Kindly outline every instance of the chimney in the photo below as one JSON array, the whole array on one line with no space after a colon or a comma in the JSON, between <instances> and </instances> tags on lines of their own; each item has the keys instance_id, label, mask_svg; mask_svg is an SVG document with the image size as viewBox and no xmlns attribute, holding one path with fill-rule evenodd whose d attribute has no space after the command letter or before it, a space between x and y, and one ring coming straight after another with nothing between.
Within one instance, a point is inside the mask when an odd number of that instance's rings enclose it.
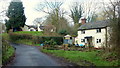
<instances>
[{"instance_id":1,"label":"chimney","mask_svg":"<svg viewBox=\"0 0 120 68\"><path fill-rule=\"evenodd\" d=\"M81 23L82 25L86 23L86 18L81 18Z\"/></svg>"}]
</instances>

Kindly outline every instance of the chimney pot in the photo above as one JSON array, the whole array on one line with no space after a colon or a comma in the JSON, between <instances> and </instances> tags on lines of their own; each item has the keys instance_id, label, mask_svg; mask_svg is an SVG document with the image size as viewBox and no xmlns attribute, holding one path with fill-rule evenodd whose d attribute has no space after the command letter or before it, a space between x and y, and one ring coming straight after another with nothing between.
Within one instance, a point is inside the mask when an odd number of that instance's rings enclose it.
<instances>
[{"instance_id":1,"label":"chimney pot","mask_svg":"<svg viewBox=\"0 0 120 68\"><path fill-rule=\"evenodd\" d=\"M81 18L81 23L82 25L86 23L86 18Z\"/></svg>"}]
</instances>

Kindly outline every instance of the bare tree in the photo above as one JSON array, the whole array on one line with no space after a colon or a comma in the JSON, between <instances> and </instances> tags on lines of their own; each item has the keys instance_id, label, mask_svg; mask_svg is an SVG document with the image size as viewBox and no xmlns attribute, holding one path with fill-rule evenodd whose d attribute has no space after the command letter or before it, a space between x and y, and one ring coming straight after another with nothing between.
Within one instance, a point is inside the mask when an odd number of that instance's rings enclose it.
<instances>
[{"instance_id":1,"label":"bare tree","mask_svg":"<svg viewBox=\"0 0 120 68\"><path fill-rule=\"evenodd\" d=\"M38 25L39 24L40 25L45 23L43 22L45 18L46 17L40 17L38 18L37 18L33 21L34 25Z\"/></svg>"},{"instance_id":2,"label":"bare tree","mask_svg":"<svg viewBox=\"0 0 120 68\"><path fill-rule=\"evenodd\" d=\"M4 0L0 0L0 4L1 2L0 7L0 16L4 17L3 16L5 17L6 16L7 6L9 3L8 1Z\"/></svg>"},{"instance_id":3,"label":"bare tree","mask_svg":"<svg viewBox=\"0 0 120 68\"><path fill-rule=\"evenodd\" d=\"M45 22L47 22L47 24L50 24L55 26L56 28L56 32L57 32L62 29L63 25L64 27L66 22L67 23L67 20L65 20L64 15L66 12L65 10L61 8L61 4L62 6L63 2L56 2L58 1L50 2L46 1L40 4L39 5L37 9L35 10L40 11L47 13L48 14L47 18ZM65 25L67 26L69 24ZM63 24L64 22L64 26ZM62 22L62 20L63 20L63 21Z\"/></svg>"},{"instance_id":4,"label":"bare tree","mask_svg":"<svg viewBox=\"0 0 120 68\"><path fill-rule=\"evenodd\" d=\"M96 12L97 14L97 9L98 11L100 7L99 4L101 3L97 2L93 1L94 0L90 0L88 1L83 3L82 5L84 13L83 16L87 18L87 22L91 22L95 21L95 19L97 16Z\"/></svg>"},{"instance_id":5,"label":"bare tree","mask_svg":"<svg viewBox=\"0 0 120 68\"><path fill-rule=\"evenodd\" d=\"M55 9L59 10L60 6L64 3L62 2L53 1L55 2L49 2L46 0L44 1L46 2L43 2L39 4L38 4L37 8L34 8L38 11L41 11L47 13L47 14L51 14L51 11L52 13Z\"/></svg>"},{"instance_id":6,"label":"bare tree","mask_svg":"<svg viewBox=\"0 0 120 68\"><path fill-rule=\"evenodd\" d=\"M82 17L83 11L81 4L80 4L76 2L75 2L74 6L70 9L71 13L70 17L73 19L74 23L74 24L79 23L79 19Z\"/></svg>"},{"instance_id":7,"label":"bare tree","mask_svg":"<svg viewBox=\"0 0 120 68\"><path fill-rule=\"evenodd\" d=\"M109 3L108 4L104 3L105 8L104 9L106 10L104 10L106 13L110 22L110 26L111 32L108 34L110 34L110 38L109 43L111 46L113 50L111 51L114 51L117 55L118 59L120 59L120 1L119 0L115 0L113 1L109 0ZM119 65L120 65L120 64L119 63Z\"/></svg>"},{"instance_id":8,"label":"bare tree","mask_svg":"<svg viewBox=\"0 0 120 68\"><path fill-rule=\"evenodd\" d=\"M83 13L83 9L80 2L73 2L73 5L72 5L70 10L71 14L69 15L72 19L74 23L74 27L73 25L71 33L72 31L73 33L71 34L77 35L77 30L80 25L79 21L82 16L84 12Z\"/></svg>"},{"instance_id":9,"label":"bare tree","mask_svg":"<svg viewBox=\"0 0 120 68\"><path fill-rule=\"evenodd\" d=\"M67 30L69 28L67 20L62 16L59 14L58 15L56 11L55 13L49 15L45 21L45 22L47 25L50 24L55 26L56 28L56 32L60 32L59 31L64 29Z\"/></svg>"}]
</instances>

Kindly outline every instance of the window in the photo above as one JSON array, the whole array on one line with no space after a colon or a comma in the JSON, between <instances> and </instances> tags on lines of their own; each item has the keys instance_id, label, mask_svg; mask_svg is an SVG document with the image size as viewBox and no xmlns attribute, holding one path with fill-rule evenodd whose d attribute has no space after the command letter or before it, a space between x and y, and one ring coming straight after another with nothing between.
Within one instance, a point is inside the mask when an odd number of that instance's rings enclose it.
<instances>
[{"instance_id":1,"label":"window","mask_svg":"<svg viewBox=\"0 0 120 68\"><path fill-rule=\"evenodd\" d=\"M82 29L81 34L85 34L85 30L83 30Z\"/></svg>"},{"instance_id":2,"label":"window","mask_svg":"<svg viewBox=\"0 0 120 68\"><path fill-rule=\"evenodd\" d=\"M85 39L81 39L81 42L85 42Z\"/></svg>"},{"instance_id":3,"label":"window","mask_svg":"<svg viewBox=\"0 0 120 68\"><path fill-rule=\"evenodd\" d=\"M97 41L97 43L101 43L101 39L97 39L96 43Z\"/></svg>"},{"instance_id":4,"label":"window","mask_svg":"<svg viewBox=\"0 0 120 68\"><path fill-rule=\"evenodd\" d=\"M35 31L32 29L30 29L30 31Z\"/></svg>"},{"instance_id":5,"label":"window","mask_svg":"<svg viewBox=\"0 0 120 68\"><path fill-rule=\"evenodd\" d=\"M101 31L100 27L99 29L96 29L97 33L100 33Z\"/></svg>"},{"instance_id":6,"label":"window","mask_svg":"<svg viewBox=\"0 0 120 68\"><path fill-rule=\"evenodd\" d=\"M72 39L72 37L69 38Z\"/></svg>"}]
</instances>

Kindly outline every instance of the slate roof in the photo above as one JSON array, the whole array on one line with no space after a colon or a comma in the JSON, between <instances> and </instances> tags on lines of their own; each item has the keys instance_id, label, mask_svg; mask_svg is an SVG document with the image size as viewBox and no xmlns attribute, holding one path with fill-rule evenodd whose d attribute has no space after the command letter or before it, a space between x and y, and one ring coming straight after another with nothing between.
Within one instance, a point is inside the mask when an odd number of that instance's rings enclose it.
<instances>
[{"instance_id":1,"label":"slate roof","mask_svg":"<svg viewBox=\"0 0 120 68\"><path fill-rule=\"evenodd\" d=\"M29 28L33 28L37 29L37 26L33 25L25 25Z\"/></svg>"},{"instance_id":2,"label":"slate roof","mask_svg":"<svg viewBox=\"0 0 120 68\"><path fill-rule=\"evenodd\" d=\"M43 30L45 26L39 26L39 28Z\"/></svg>"},{"instance_id":3,"label":"slate roof","mask_svg":"<svg viewBox=\"0 0 120 68\"><path fill-rule=\"evenodd\" d=\"M99 21L88 23L86 23L82 25L77 29L79 30L83 30L92 29L101 28L109 26L109 21L107 20L102 20L104 21Z\"/></svg>"}]
</instances>

